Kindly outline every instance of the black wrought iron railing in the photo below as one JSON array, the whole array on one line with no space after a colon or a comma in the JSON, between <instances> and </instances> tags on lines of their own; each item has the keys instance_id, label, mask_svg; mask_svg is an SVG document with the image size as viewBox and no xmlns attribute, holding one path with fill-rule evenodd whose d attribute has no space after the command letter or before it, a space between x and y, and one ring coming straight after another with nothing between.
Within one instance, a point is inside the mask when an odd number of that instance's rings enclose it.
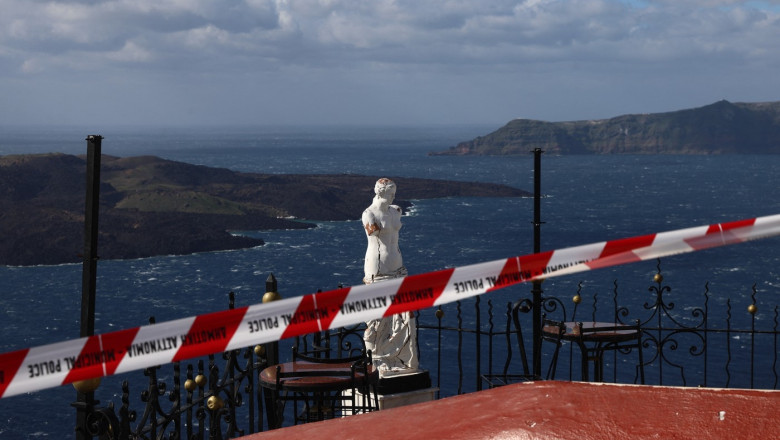
<instances>
[{"instance_id":1,"label":"black wrought iron railing","mask_svg":"<svg viewBox=\"0 0 780 440\"><path fill-rule=\"evenodd\" d=\"M257 374L267 363L266 346L258 345L186 362L176 362L169 365L148 368L142 371L147 380L140 392L126 380L121 383L120 403L110 402L104 407L98 407L96 401L87 402L85 425L75 427L80 438L133 439L220 439L233 438L264 430L264 401ZM234 308L234 294L229 292L229 308ZM162 373L169 368L172 374Z\"/></svg>"},{"instance_id":2,"label":"black wrought iron railing","mask_svg":"<svg viewBox=\"0 0 780 440\"><path fill-rule=\"evenodd\" d=\"M722 304L712 304L709 283L705 282L697 295L686 294L683 308L672 292L672 287L664 282L660 262L657 262L657 272L648 288L649 297L641 303L621 303L621 288L618 281L612 281L610 294L585 294L581 282L573 299L544 296L540 305L543 314L555 320L576 322L603 321L619 325L630 325L639 320L644 358L643 365L647 384L658 385L778 389L779 306L757 305L756 286L746 286L751 292L749 306L735 311L731 297ZM420 311L421 360L430 366L443 396L481 390L486 384L484 375L499 378L506 375L524 379L536 377L528 366L533 339L533 329L531 315L532 302L530 297L498 306L491 300L483 301L478 298L453 305L448 310ZM618 350L604 355L605 381L623 383L637 382L636 359ZM557 362L557 380L580 380L579 352L575 344L564 344ZM542 377L546 377L554 347L542 341ZM436 347L433 353L424 351L426 342L428 348Z\"/></svg>"},{"instance_id":3,"label":"black wrought iron railing","mask_svg":"<svg viewBox=\"0 0 780 440\"><path fill-rule=\"evenodd\" d=\"M609 294L587 294L581 283L573 299L544 295L539 306L546 317L562 321L584 322L597 320L626 325L639 319L646 384L664 385L778 389L778 306L757 305L755 286L748 286L751 305L740 311L735 310L730 299L717 305L712 304L709 284L704 282L700 295L687 295L684 308L675 303L671 286L665 283L659 260L654 278L648 287L649 298L641 303L625 303L619 281L611 281ZM86 402L86 425L76 428L86 436L123 439L179 438L194 439L216 439L231 438L267 429L266 402L258 382L258 373L271 363L289 361L292 347L326 356L342 357L362 348L363 325L282 341L275 345L249 347L193 361L146 369L147 382L141 392L124 380L118 402L110 402L107 406ZM528 295L509 301L477 298L417 312L421 367L429 370L439 397L461 394L516 381L541 379L533 372L531 354L535 335L532 316L533 300ZM621 350L614 350L603 355L603 381L632 383L637 381L637 358ZM580 355L575 345L563 343L559 350L555 380L580 380ZM547 373L555 346L540 340L544 377Z\"/></svg>"}]
</instances>

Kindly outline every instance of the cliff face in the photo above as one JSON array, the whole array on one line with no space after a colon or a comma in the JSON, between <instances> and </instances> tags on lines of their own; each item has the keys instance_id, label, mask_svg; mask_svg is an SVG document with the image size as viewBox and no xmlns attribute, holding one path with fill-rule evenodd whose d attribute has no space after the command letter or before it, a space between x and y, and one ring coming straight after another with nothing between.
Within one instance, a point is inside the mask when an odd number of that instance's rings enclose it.
<instances>
[{"instance_id":1,"label":"cliff face","mask_svg":"<svg viewBox=\"0 0 780 440\"><path fill-rule=\"evenodd\" d=\"M698 108L665 113L634 115L625 115L605 120L562 122L557 123L522 119L513 120L495 132L457 145L444 152L430 153L434 155L489 155L526 154L537 147L554 154L734 154L738 153L761 154L780 154L780 102L760 103L731 103L727 101L720 101L713 104Z\"/></svg>"},{"instance_id":2,"label":"cliff face","mask_svg":"<svg viewBox=\"0 0 780 440\"><path fill-rule=\"evenodd\" d=\"M123 158L103 156L101 160L101 177L98 252L101 259L122 259L243 248L263 245L263 240L231 235L230 230L293 229L313 227L310 223L290 220L285 217L313 220L357 220L373 196L373 187L377 176L337 175L274 175L239 173L224 169L212 168L165 160L152 156ZM1 156L0 159L0 261L1 265L29 265L80 262L83 248L86 158L61 154ZM408 200L454 196L489 196L510 197L529 196L526 192L501 185L400 178L395 178L407 201L397 200L397 204L409 206Z\"/></svg>"}]
</instances>

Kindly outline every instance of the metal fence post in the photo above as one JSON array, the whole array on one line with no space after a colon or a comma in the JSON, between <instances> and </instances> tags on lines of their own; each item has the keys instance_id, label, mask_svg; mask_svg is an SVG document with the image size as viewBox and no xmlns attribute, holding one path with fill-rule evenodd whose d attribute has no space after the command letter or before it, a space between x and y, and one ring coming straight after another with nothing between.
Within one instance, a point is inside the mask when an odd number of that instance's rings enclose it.
<instances>
[{"instance_id":1,"label":"metal fence post","mask_svg":"<svg viewBox=\"0 0 780 440\"><path fill-rule=\"evenodd\" d=\"M542 297L541 280L532 282L533 314L533 374L539 378L541 375L541 355ZM534 247L533 252L538 254L541 250L540 242L541 220L540 208L541 190L541 154L544 152L539 148L533 149L534 157L534 217L533 221L534 233Z\"/></svg>"},{"instance_id":2,"label":"metal fence post","mask_svg":"<svg viewBox=\"0 0 780 440\"><path fill-rule=\"evenodd\" d=\"M267 390L263 390L264 395L266 414L269 430L273 426L277 426L281 422L277 420L278 414L274 399L268 394ZM266 291L261 302L266 303L282 299L278 289L277 281L272 272L266 280ZM266 361L266 366L272 366L280 363L279 356L279 341L265 344L262 345Z\"/></svg>"},{"instance_id":3,"label":"metal fence post","mask_svg":"<svg viewBox=\"0 0 780 440\"><path fill-rule=\"evenodd\" d=\"M264 303L280 300L281 296L278 291L277 281L273 273L270 273L266 281L266 291L261 301ZM279 342L273 342L271 343L264 344L265 350L265 355L268 365L274 365L279 363Z\"/></svg>"}]
</instances>

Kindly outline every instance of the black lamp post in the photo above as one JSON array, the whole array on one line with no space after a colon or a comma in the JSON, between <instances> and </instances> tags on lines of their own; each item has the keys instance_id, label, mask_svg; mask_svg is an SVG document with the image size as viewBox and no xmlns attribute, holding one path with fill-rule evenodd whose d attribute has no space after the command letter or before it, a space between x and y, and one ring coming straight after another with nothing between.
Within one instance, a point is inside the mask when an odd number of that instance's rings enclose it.
<instances>
[{"instance_id":1,"label":"black lamp post","mask_svg":"<svg viewBox=\"0 0 780 440\"><path fill-rule=\"evenodd\" d=\"M84 247L83 254L81 315L80 326L80 338L94 335L96 283L98 225L99 203L101 144L103 138L99 135L90 135L86 138L87 144L87 158L85 212ZM73 405L77 410L76 431L76 439L83 440L92 438L87 429L87 416L98 402L94 400L94 391L100 383L100 378L73 383L77 393L77 400Z\"/></svg>"}]
</instances>

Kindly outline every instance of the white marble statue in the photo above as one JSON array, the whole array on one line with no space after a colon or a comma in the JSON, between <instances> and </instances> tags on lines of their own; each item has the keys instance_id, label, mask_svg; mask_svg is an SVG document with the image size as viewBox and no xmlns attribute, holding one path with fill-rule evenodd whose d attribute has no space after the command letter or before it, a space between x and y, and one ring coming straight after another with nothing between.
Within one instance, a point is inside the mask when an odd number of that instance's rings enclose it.
<instances>
[{"instance_id":1,"label":"white marble statue","mask_svg":"<svg viewBox=\"0 0 780 440\"><path fill-rule=\"evenodd\" d=\"M362 213L362 221L368 240L364 266L364 283L369 284L395 278L406 276L407 271L403 264L402 257L398 243L401 224L401 207L392 204L396 190L395 182L386 178L381 178L375 183L375 196L371 205ZM386 377L417 372L419 367L416 333L416 319L411 311L376 320L368 321L364 337L366 348L372 350L374 365L378 370L381 377Z\"/></svg>"}]
</instances>

